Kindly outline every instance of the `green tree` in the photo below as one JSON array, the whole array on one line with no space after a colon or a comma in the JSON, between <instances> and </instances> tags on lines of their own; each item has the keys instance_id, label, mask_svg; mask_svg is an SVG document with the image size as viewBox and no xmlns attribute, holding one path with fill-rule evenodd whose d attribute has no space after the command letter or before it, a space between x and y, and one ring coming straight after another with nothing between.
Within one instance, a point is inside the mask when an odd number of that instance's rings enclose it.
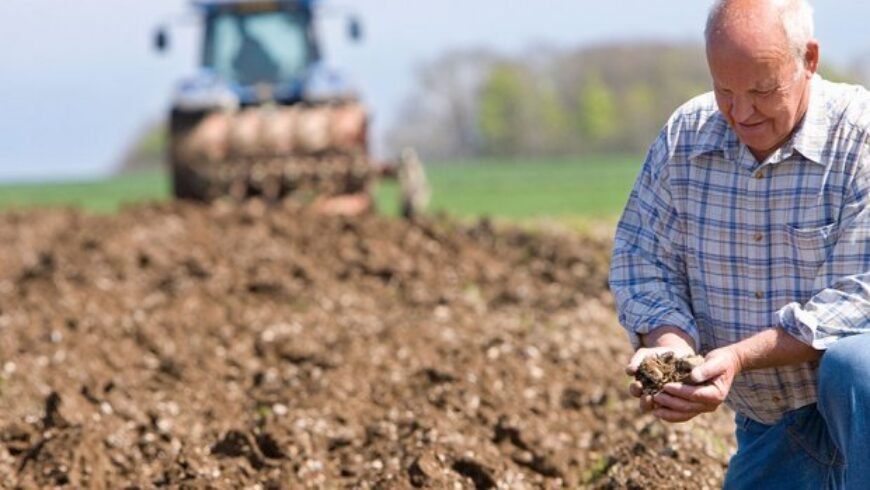
<instances>
[{"instance_id":1,"label":"green tree","mask_svg":"<svg viewBox=\"0 0 870 490\"><path fill-rule=\"evenodd\" d=\"M536 93L536 117L539 121L538 127L541 144L540 152L547 154L562 154L570 150L570 115L565 105L561 103L557 93L553 88L548 87Z\"/></svg>"},{"instance_id":2,"label":"green tree","mask_svg":"<svg viewBox=\"0 0 870 490\"><path fill-rule=\"evenodd\" d=\"M581 134L585 140L596 146L614 134L618 127L617 122L616 106L614 101L614 97L611 91L596 72L589 72L580 88L578 102L578 117Z\"/></svg>"},{"instance_id":3,"label":"green tree","mask_svg":"<svg viewBox=\"0 0 870 490\"><path fill-rule=\"evenodd\" d=\"M657 136L656 129L664 124L665 113L657 109L656 90L650 83L644 80L637 80L634 84L629 86L623 99L624 107L621 112L626 115L622 119L621 137L623 146L627 147L642 146L652 141Z\"/></svg>"},{"instance_id":4,"label":"green tree","mask_svg":"<svg viewBox=\"0 0 870 490\"><path fill-rule=\"evenodd\" d=\"M480 97L478 123L484 146L488 153L501 155L517 153L522 139L525 100L528 95L527 86L523 79L524 75L518 66L503 64L493 68L481 89Z\"/></svg>"}]
</instances>

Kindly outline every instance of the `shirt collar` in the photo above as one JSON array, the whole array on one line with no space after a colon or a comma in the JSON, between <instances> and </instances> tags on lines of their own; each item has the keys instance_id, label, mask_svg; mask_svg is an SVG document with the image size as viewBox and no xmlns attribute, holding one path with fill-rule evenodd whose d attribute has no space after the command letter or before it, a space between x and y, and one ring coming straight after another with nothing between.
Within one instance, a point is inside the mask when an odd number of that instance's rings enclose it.
<instances>
[{"instance_id":1,"label":"shirt collar","mask_svg":"<svg viewBox=\"0 0 870 490\"><path fill-rule=\"evenodd\" d=\"M740 153L740 149L741 145L734 132L730 127L722 114L717 110L713 116L708 120L700 130L700 135L697 142L690 151L690 159L707 153L718 152L723 152L725 158L730 161L736 161Z\"/></svg>"},{"instance_id":2,"label":"shirt collar","mask_svg":"<svg viewBox=\"0 0 870 490\"><path fill-rule=\"evenodd\" d=\"M790 156L793 152L797 152L813 163L824 164L822 160L822 146L829 136L830 122L826 114L825 97L823 92L824 88L820 76L816 75L812 78L807 111L802 121L792 137L781 149L783 158Z\"/></svg>"}]
</instances>

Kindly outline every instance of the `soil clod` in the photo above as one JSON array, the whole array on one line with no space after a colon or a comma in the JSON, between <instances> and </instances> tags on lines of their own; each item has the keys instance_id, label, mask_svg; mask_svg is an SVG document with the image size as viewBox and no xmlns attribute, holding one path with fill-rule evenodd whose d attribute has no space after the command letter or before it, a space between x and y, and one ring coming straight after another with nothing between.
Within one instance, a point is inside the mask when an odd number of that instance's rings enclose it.
<instances>
[{"instance_id":1,"label":"soil clod","mask_svg":"<svg viewBox=\"0 0 870 490\"><path fill-rule=\"evenodd\" d=\"M703 363L703 357L697 356L676 357L672 351L647 357L642 361L634 377L641 382L643 394L654 395L662 391L665 384L672 382L684 382L689 379L692 369Z\"/></svg>"}]
</instances>

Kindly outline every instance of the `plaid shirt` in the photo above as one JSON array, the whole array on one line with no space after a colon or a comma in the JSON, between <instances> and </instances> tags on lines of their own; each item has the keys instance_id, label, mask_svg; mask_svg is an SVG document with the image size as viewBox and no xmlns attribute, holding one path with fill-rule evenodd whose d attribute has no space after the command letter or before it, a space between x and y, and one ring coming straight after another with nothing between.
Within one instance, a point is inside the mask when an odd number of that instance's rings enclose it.
<instances>
[{"instance_id":1,"label":"plaid shirt","mask_svg":"<svg viewBox=\"0 0 870 490\"><path fill-rule=\"evenodd\" d=\"M746 146L741 143L718 110L712 92L693 99L675 112L651 148L617 228L610 279L620 318L636 348L639 336L663 325L678 327L690 335L701 353L736 342L777 325L806 344L822 350L841 337L870 330L870 93L859 87L828 82L817 76L812 81L809 106L801 126L783 146L759 164ZM816 401L817 363L806 364L744 372L736 378L726 403L737 411L762 423L774 423L786 412Z\"/></svg>"}]
</instances>

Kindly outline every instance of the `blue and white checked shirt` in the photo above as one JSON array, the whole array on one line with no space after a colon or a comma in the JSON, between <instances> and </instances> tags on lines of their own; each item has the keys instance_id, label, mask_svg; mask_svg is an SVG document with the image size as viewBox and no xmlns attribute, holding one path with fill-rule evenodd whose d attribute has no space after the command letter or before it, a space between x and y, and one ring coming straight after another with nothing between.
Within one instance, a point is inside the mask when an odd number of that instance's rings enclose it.
<instances>
[{"instance_id":1,"label":"blue and white checked shirt","mask_svg":"<svg viewBox=\"0 0 870 490\"><path fill-rule=\"evenodd\" d=\"M779 326L798 339L820 350L844 336L870 330L870 93L859 87L828 82L817 76L812 81L809 106L802 124L787 143L759 164L726 123L711 92L695 98L676 111L650 149L617 229L610 278L621 321L636 348L641 335L664 325L676 326L691 335L701 353L736 342L763 330ZM744 372L735 380L726 403L735 410L762 423L775 423L784 412L816 402L817 362L800 365Z\"/></svg>"}]
</instances>

